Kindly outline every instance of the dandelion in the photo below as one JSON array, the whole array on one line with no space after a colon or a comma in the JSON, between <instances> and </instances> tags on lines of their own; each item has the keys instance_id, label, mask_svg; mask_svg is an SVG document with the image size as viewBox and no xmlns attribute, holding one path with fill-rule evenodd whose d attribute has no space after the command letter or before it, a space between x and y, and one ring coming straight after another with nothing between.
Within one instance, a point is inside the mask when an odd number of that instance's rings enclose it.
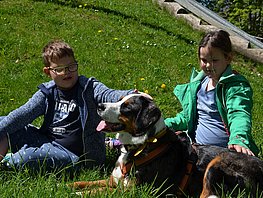
<instances>
[{"instance_id":1,"label":"dandelion","mask_svg":"<svg viewBox=\"0 0 263 198\"><path fill-rule=\"evenodd\" d=\"M140 78L141 81L145 81L145 78L141 77L143 78Z\"/></svg>"},{"instance_id":2,"label":"dandelion","mask_svg":"<svg viewBox=\"0 0 263 198\"><path fill-rule=\"evenodd\" d=\"M165 89L166 88L166 84L163 83L161 86L162 89Z\"/></svg>"},{"instance_id":3,"label":"dandelion","mask_svg":"<svg viewBox=\"0 0 263 198\"><path fill-rule=\"evenodd\" d=\"M98 33L101 33L102 31L103 30L98 30Z\"/></svg>"},{"instance_id":4,"label":"dandelion","mask_svg":"<svg viewBox=\"0 0 263 198\"><path fill-rule=\"evenodd\" d=\"M148 90L144 90L144 93L149 94L149 91Z\"/></svg>"}]
</instances>

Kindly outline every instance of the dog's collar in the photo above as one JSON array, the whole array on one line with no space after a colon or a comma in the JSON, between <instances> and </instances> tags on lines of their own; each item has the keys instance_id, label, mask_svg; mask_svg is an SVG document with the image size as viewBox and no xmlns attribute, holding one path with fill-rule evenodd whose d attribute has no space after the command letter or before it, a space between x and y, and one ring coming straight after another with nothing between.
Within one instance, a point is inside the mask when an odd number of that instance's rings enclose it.
<instances>
[{"instance_id":1,"label":"dog's collar","mask_svg":"<svg viewBox=\"0 0 263 198\"><path fill-rule=\"evenodd\" d=\"M156 143L160 137L161 138L166 132L166 128L165 128L162 130L154 136L149 138L146 142L145 140L145 143L138 148L134 155L135 156L137 156L144 150L148 143Z\"/></svg>"}]
</instances>

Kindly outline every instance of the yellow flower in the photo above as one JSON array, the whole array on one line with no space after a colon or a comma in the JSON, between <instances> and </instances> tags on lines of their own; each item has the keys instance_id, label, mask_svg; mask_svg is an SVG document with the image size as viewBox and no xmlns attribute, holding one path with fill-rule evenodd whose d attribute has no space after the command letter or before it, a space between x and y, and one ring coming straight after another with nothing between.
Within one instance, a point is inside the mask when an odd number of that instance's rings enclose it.
<instances>
[{"instance_id":1,"label":"yellow flower","mask_svg":"<svg viewBox=\"0 0 263 198\"><path fill-rule=\"evenodd\" d=\"M167 86L163 83L161 86L162 89L165 89L166 87Z\"/></svg>"},{"instance_id":2,"label":"yellow flower","mask_svg":"<svg viewBox=\"0 0 263 198\"><path fill-rule=\"evenodd\" d=\"M98 33L101 33L102 31L103 30L98 30Z\"/></svg>"},{"instance_id":3,"label":"yellow flower","mask_svg":"<svg viewBox=\"0 0 263 198\"><path fill-rule=\"evenodd\" d=\"M148 90L144 90L144 93L149 94L149 91Z\"/></svg>"},{"instance_id":4,"label":"yellow flower","mask_svg":"<svg viewBox=\"0 0 263 198\"><path fill-rule=\"evenodd\" d=\"M140 78L141 81L145 81L145 78L141 77L143 78Z\"/></svg>"},{"instance_id":5,"label":"yellow flower","mask_svg":"<svg viewBox=\"0 0 263 198\"><path fill-rule=\"evenodd\" d=\"M118 40L117 36L116 38L115 36L114 40Z\"/></svg>"}]
</instances>

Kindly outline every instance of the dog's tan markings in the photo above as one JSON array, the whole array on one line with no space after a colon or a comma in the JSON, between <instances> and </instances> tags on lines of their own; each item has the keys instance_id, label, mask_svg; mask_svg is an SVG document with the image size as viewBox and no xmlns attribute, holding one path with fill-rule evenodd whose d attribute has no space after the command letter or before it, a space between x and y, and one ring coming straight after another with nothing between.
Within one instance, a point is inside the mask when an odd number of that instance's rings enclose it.
<instances>
[{"instance_id":1,"label":"dog's tan markings","mask_svg":"<svg viewBox=\"0 0 263 198\"><path fill-rule=\"evenodd\" d=\"M131 113L131 115L127 116L122 115L120 116L120 120L121 120L125 123L127 130L125 130L131 133L131 134L135 136L136 134L136 130L138 127L136 123L136 117L135 115ZM123 104L125 104L127 106L132 103L131 101L133 100L130 98L123 102Z\"/></svg>"},{"instance_id":2,"label":"dog's tan markings","mask_svg":"<svg viewBox=\"0 0 263 198\"><path fill-rule=\"evenodd\" d=\"M120 101L126 96L121 96L119 100Z\"/></svg>"},{"instance_id":3,"label":"dog's tan markings","mask_svg":"<svg viewBox=\"0 0 263 198\"><path fill-rule=\"evenodd\" d=\"M219 156L218 156L214 158L208 165L205 172L203 179L203 188L202 192L200 196L200 198L206 198L210 196L211 194L212 196L211 190L212 192L211 185L208 180L208 175L211 168L219 164L222 160L223 159Z\"/></svg>"},{"instance_id":4,"label":"dog's tan markings","mask_svg":"<svg viewBox=\"0 0 263 198\"><path fill-rule=\"evenodd\" d=\"M74 182L73 184L69 184L66 186L73 188L77 190L80 189L82 189L82 191L81 192L77 192L77 194L85 195L89 194L89 195L93 194L97 194L99 192L105 191L106 188L112 191L112 190L117 188L117 186L115 182L113 177L111 176L108 180L104 180L90 181L82 181ZM83 189L87 189L84 192Z\"/></svg>"},{"instance_id":5,"label":"dog's tan markings","mask_svg":"<svg viewBox=\"0 0 263 198\"><path fill-rule=\"evenodd\" d=\"M125 102L124 100L124 104L128 105L130 103L128 98Z\"/></svg>"},{"instance_id":6,"label":"dog's tan markings","mask_svg":"<svg viewBox=\"0 0 263 198\"><path fill-rule=\"evenodd\" d=\"M129 118L125 116L121 115L119 118L119 120L123 123L124 123L126 128L125 129L126 132L129 132L133 134L134 132L135 127L135 123L134 119Z\"/></svg>"},{"instance_id":7,"label":"dog's tan markings","mask_svg":"<svg viewBox=\"0 0 263 198\"><path fill-rule=\"evenodd\" d=\"M107 182L108 184L107 180L99 180L95 181L82 181L74 182L72 186L70 186L76 189L81 189L89 187L96 186L104 187L108 186Z\"/></svg>"}]
</instances>

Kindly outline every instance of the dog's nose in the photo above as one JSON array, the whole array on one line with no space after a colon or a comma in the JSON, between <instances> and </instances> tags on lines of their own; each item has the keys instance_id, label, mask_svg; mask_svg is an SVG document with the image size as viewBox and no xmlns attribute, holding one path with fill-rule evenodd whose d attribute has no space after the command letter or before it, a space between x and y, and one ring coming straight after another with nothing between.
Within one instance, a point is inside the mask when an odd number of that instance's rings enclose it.
<instances>
[{"instance_id":1,"label":"dog's nose","mask_svg":"<svg viewBox=\"0 0 263 198\"><path fill-rule=\"evenodd\" d=\"M104 104L103 103L99 103L98 106L98 111L104 111L106 108Z\"/></svg>"}]
</instances>

